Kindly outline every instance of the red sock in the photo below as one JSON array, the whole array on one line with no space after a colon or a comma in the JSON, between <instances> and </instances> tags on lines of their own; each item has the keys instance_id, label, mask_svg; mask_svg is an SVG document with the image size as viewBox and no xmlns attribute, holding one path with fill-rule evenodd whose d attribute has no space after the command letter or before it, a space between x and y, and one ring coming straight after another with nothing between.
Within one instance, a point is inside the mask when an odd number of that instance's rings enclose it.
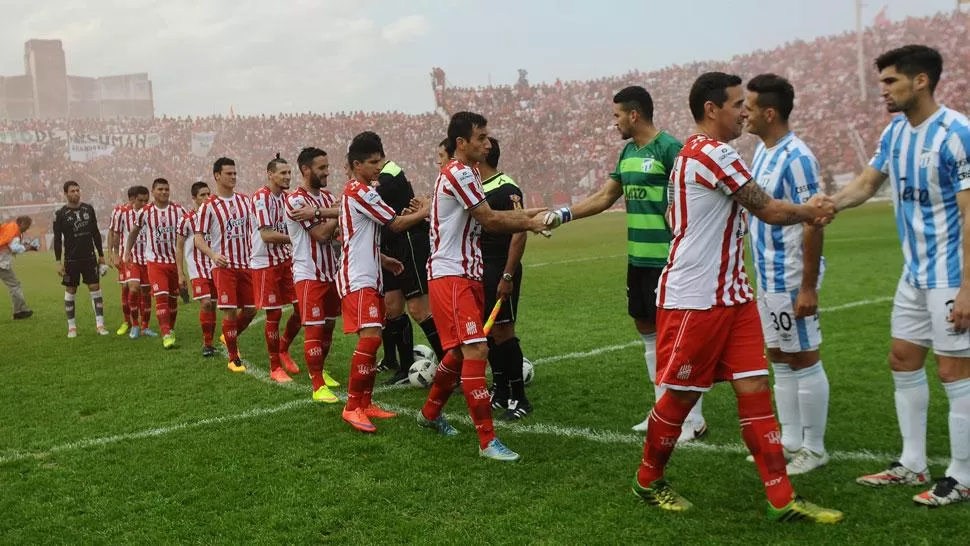
<instances>
[{"instance_id":1,"label":"red sock","mask_svg":"<svg viewBox=\"0 0 970 546\"><path fill-rule=\"evenodd\" d=\"M426 419L433 420L439 416L443 407L456 387L461 374L463 362L450 350L438 365L433 383L428 397L422 409L422 414Z\"/></svg>"},{"instance_id":2,"label":"red sock","mask_svg":"<svg viewBox=\"0 0 970 546\"><path fill-rule=\"evenodd\" d=\"M230 360L235 360L239 358L237 339L238 334L237 327L237 319L227 318L223 318L222 325L222 332L225 339L226 345Z\"/></svg>"},{"instance_id":3,"label":"red sock","mask_svg":"<svg viewBox=\"0 0 970 546\"><path fill-rule=\"evenodd\" d=\"M486 360L464 359L461 374L462 386L471 417L475 425L480 441L480 447L485 448L495 437L490 398L484 372L487 364Z\"/></svg>"},{"instance_id":4,"label":"red sock","mask_svg":"<svg viewBox=\"0 0 970 546\"><path fill-rule=\"evenodd\" d=\"M308 325L305 330L304 353L308 372L311 378L313 391L315 391L324 385L323 373L325 358L325 352L323 348L323 340L325 334L323 325Z\"/></svg>"},{"instance_id":5,"label":"red sock","mask_svg":"<svg viewBox=\"0 0 970 546\"><path fill-rule=\"evenodd\" d=\"M156 314L160 330L162 335L168 335L170 332L169 300L167 294L165 294L155 296Z\"/></svg>"},{"instance_id":6,"label":"red sock","mask_svg":"<svg viewBox=\"0 0 970 546\"><path fill-rule=\"evenodd\" d=\"M248 327L255 317L255 313L251 314L241 313L237 321L237 335L241 335Z\"/></svg>"},{"instance_id":7,"label":"red sock","mask_svg":"<svg viewBox=\"0 0 970 546\"><path fill-rule=\"evenodd\" d=\"M347 409L367 408L370 404L373 385L376 378L376 353L381 344L381 337L360 337L351 360L351 375L348 387Z\"/></svg>"},{"instance_id":8,"label":"red sock","mask_svg":"<svg viewBox=\"0 0 970 546\"><path fill-rule=\"evenodd\" d=\"M294 313L289 318L285 326L285 331L280 340L280 345L279 349L281 353L285 353L289 351L290 346L293 340L299 333L301 326L301 319L298 313Z\"/></svg>"},{"instance_id":9,"label":"red sock","mask_svg":"<svg viewBox=\"0 0 970 546\"><path fill-rule=\"evenodd\" d=\"M128 305L130 317L130 325L133 327L139 327L139 310L141 306L141 295L139 290L128 290Z\"/></svg>"},{"instance_id":10,"label":"red sock","mask_svg":"<svg viewBox=\"0 0 970 546\"><path fill-rule=\"evenodd\" d=\"M202 330L204 345L207 346L212 346L214 338L214 334L216 319L216 315L214 311L208 311L202 308L199 313L199 317Z\"/></svg>"},{"instance_id":11,"label":"red sock","mask_svg":"<svg viewBox=\"0 0 970 546\"><path fill-rule=\"evenodd\" d=\"M753 393L737 395L738 410L743 440L753 456L763 482L769 502L776 508L785 507L794 497L794 492L787 474L779 427L773 412L770 390Z\"/></svg>"},{"instance_id":12,"label":"red sock","mask_svg":"<svg viewBox=\"0 0 970 546\"><path fill-rule=\"evenodd\" d=\"M145 287L141 287L141 298L140 307L142 326L143 329L148 328L150 323L152 303L151 300L151 292Z\"/></svg>"},{"instance_id":13,"label":"red sock","mask_svg":"<svg viewBox=\"0 0 970 546\"><path fill-rule=\"evenodd\" d=\"M648 429L644 445L643 456L638 472L637 478L640 485L646 487L663 476L665 467L680 435L683 423L689 413L692 406L683 405L675 396L665 393L656 403L649 415Z\"/></svg>"},{"instance_id":14,"label":"red sock","mask_svg":"<svg viewBox=\"0 0 970 546\"><path fill-rule=\"evenodd\" d=\"M264 329L264 335L270 362L270 371L272 372L281 368L281 363L279 354L280 350L279 324L282 314L281 309L268 309L266 312L266 317Z\"/></svg>"},{"instance_id":15,"label":"red sock","mask_svg":"<svg viewBox=\"0 0 970 546\"><path fill-rule=\"evenodd\" d=\"M178 297L170 295L169 298L169 326L170 330L174 330L176 324L178 312Z\"/></svg>"},{"instance_id":16,"label":"red sock","mask_svg":"<svg viewBox=\"0 0 970 546\"><path fill-rule=\"evenodd\" d=\"M130 325L132 322L130 312L129 294L129 290L127 284L121 284L121 300L124 322Z\"/></svg>"}]
</instances>

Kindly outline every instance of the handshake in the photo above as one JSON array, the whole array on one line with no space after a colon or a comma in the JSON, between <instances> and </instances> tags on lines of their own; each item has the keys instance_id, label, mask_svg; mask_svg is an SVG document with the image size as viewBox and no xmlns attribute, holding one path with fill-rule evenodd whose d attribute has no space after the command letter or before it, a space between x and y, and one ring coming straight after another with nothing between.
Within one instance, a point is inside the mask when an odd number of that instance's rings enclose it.
<instances>
[{"instance_id":1,"label":"handshake","mask_svg":"<svg viewBox=\"0 0 970 546\"><path fill-rule=\"evenodd\" d=\"M819 226L823 226L829 224L834 218L837 211L835 201L830 197L820 193L813 196L806 202L805 206L813 209L815 215L813 219L804 223Z\"/></svg>"}]
</instances>

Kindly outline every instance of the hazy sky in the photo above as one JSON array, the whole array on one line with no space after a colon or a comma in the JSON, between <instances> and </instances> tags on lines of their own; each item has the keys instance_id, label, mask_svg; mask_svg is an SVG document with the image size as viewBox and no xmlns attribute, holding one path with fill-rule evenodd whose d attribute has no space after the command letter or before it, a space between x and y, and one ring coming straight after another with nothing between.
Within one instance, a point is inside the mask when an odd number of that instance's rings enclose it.
<instances>
[{"instance_id":1,"label":"hazy sky","mask_svg":"<svg viewBox=\"0 0 970 546\"><path fill-rule=\"evenodd\" d=\"M156 113L173 115L227 113L231 104L238 114L351 110L425 112L434 108L428 75L432 66L443 67L452 86L514 83L518 68L527 68L531 82L592 78L704 59L720 59L794 39L838 33L854 28L854 0L683 0L673 1L643 0L273 0L0 0L0 75L23 74L23 42L30 38L60 38L65 45L68 73L85 77L147 71L153 82ZM870 0L863 11L867 25L884 4L891 20L953 9L956 0Z\"/></svg>"}]
</instances>

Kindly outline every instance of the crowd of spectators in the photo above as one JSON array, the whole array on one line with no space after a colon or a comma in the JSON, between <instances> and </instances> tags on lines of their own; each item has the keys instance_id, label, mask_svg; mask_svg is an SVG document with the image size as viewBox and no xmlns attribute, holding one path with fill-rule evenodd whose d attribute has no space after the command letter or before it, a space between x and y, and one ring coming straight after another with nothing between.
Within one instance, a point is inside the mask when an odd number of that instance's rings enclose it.
<instances>
[{"instance_id":1,"label":"crowd of spectators","mask_svg":"<svg viewBox=\"0 0 970 546\"><path fill-rule=\"evenodd\" d=\"M698 73L715 70L738 74L746 79L763 72L775 72L792 80L797 96L792 126L816 152L826 177L859 170L871 152L888 118L880 98L871 59L878 53L910 42L936 46L945 58L944 79L936 93L940 102L960 111L970 111L968 49L960 45L967 34L970 15L956 11L867 29L864 36L867 81L864 98L858 80L856 34L849 33L784 44L770 50L759 50L723 61L706 61L591 80L529 84L522 79L514 85L473 88L449 87L439 96L441 110L422 114L347 112L327 114L285 114L242 117L232 116L96 121L0 121L0 131L67 129L95 133L158 133L161 145L147 148L115 148L113 153L85 162L70 162L64 144L0 144L0 205L59 202L61 182L71 178L83 184L84 198L104 210L123 199L124 189L135 183L147 184L159 175L177 183L174 198L187 203L189 184L197 179L210 180L212 158L224 155L237 159L241 191L252 191L265 181L265 165L278 152L293 161L302 146L315 145L331 152L332 177L342 180L341 159L351 136L366 129L381 133L388 155L404 167L419 192L428 192L436 174L435 146L445 135L447 120L441 111L474 110L488 116L490 129L502 142L503 170L515 177L533 198L530 203L557 204L586 195L600 185L615 164L620 143L612 122L611 96L624 85L644 85L654 96L657 126L682 139L691 132L692 122L687 106L687 91ZM217 132L209 157L196 157L190 153L192 132ZM749 158L756 141L747 135L736 144Z\"/></svg>"}]
</instances>

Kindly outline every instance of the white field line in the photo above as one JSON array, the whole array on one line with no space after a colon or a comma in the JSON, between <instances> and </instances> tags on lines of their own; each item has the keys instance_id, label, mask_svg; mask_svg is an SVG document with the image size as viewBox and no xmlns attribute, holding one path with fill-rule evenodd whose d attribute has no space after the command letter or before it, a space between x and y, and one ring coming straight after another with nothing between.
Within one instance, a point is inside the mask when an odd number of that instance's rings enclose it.
<instances>
[{"instance_id":1,"label":"white field line","mask_svg":"<svg viewBox=\"0 0 970 546\"><path fill-rule=\"evenodd\" d=\"M524 268L534 268L543 267L551 265L558 265L562 264L582 262L621 257L627 254L610 254L612 255L590 256L582 258L569 259L556 261L544 262L525 264Z\"/></svg>"},{"instance_id":2,"label":"white field line","mask_svg":"<svg viewBox=\"0 0 970 546\"><path fill-rule=\"evenodd\" d=\"M878 298L861 300L847 303L825 308L820 308L819 312L829 312L842 310L862 306L888 302L894 299L892 296L887 296Z\"/></svg>"}]
</instances>

